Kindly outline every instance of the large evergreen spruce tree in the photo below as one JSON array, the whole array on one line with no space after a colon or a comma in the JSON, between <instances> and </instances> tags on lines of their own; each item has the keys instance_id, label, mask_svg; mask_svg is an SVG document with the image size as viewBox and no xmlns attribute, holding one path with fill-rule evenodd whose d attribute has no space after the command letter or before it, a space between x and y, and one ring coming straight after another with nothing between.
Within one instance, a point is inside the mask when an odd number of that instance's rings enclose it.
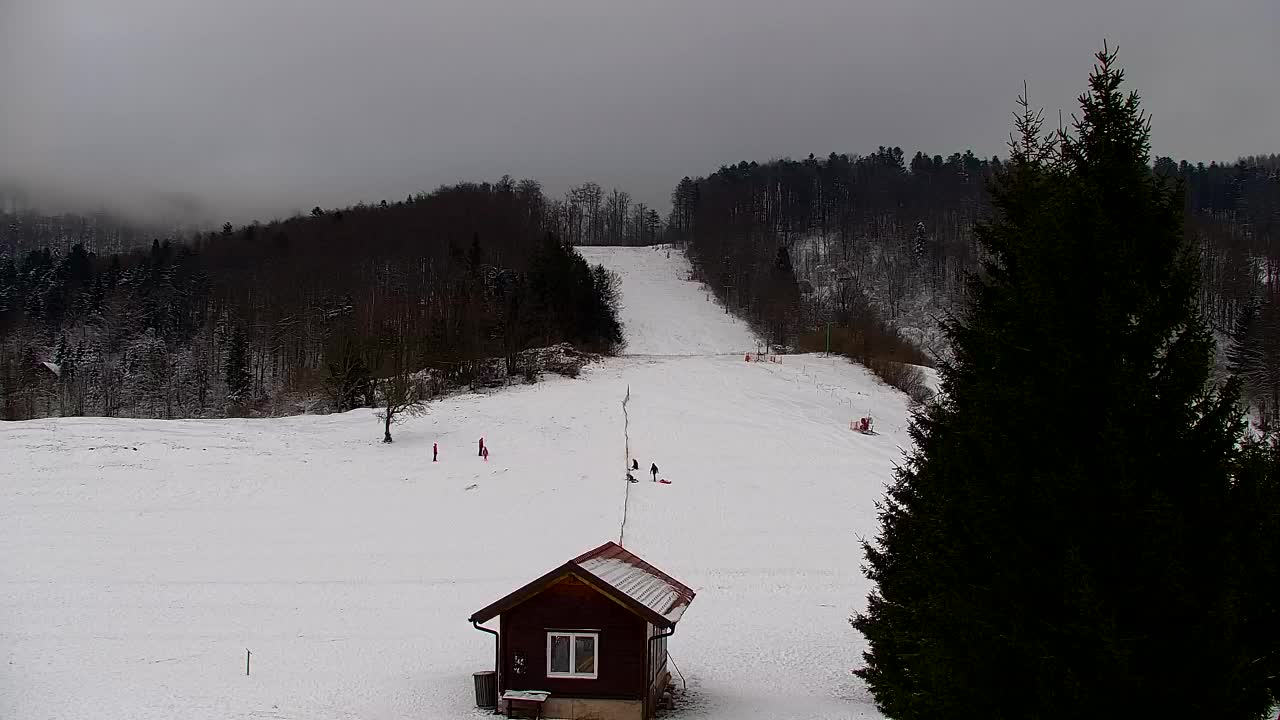
<instances>
[{"instance_id":1,"label":"large evergreen spruce tree","mask_svg":"<svg viewBox=\"0 0 1280 720\"><path fill-rule=\"evenodd\" d=\"M1258 627L1248 616L1256 590L1232 527L1232 471L1240 429L1234 383L1218 393L1209 387L1213 345L1196 305L1199 278L1196 256L1183 236L1181 195L1148 166L1149 126L1135 94L1125 94L1113 52L1103 49L1072 133L1042 137L1040 117L1024 103L1011 159L992 189L996 216L978 234L989 260L971 284L968 310L946 325L955 356L942 368L942 398L918 414L911 431L916 445L881 506L882 534L866 547L869 577L877 584L866 611L852 621L870 643L860 675L891 718L1254 718L1267 709L1275 659L1260 659Z\"/></svg>"}]
</instances>

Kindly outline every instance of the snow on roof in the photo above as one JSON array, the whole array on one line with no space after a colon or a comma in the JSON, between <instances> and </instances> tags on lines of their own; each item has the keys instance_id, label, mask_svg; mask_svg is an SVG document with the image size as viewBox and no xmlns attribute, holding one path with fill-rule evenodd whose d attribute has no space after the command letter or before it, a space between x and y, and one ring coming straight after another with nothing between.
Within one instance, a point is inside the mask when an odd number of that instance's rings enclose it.
<instances>
[{"instance_id":1,"label":"snow on roof","mask_svg":"<svg viewBox=\"0 0 1280 720\"><path fill-rule=\"evenodd\" d=\"M673 624L678 621L693 598L694 591L614 543L610 543L575 560L578 567L594 576L604 583L664 617Z\"/></svg>"},{"instance_id":2,"label":"snow on roof","mask_svg":"<svg viewBox=\"0 0 1280 720\"><path fill-rule=\"evenodd\" d=\"M693 590L613 542L609 542L566 563L472 615L472 622L485 622L539 593L559 578L570 573L576 573L600 585L599 589L607 594L614 594L635 612L660 627L669 628L679 621L695 595Z\"/></svg>"}]
</instances>

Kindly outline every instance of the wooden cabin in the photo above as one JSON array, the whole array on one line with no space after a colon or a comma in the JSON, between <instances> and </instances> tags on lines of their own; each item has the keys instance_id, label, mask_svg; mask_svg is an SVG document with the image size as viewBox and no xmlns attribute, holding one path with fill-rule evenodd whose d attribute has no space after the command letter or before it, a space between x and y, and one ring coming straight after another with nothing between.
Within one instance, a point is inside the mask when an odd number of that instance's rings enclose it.
<instances>
[{"instance_id":1,"label":"wooden cabin","mask_svg":"<svg viewBox=\"0 0 1280 720\"><path fill-rule=\"evenodd\" d=\"M542 715L549 718L615 720L649 720L669 681L666 644L695 595L694 591L611 541L571 560L473 614L469 619L478 629L497 635L497 690L499 698L511 691L543 691L550 694L542 705ZM479 625L498 617L498 631ZM499 711L509 711L506 701L499 700Z\"/></svg>"}]
</instances>

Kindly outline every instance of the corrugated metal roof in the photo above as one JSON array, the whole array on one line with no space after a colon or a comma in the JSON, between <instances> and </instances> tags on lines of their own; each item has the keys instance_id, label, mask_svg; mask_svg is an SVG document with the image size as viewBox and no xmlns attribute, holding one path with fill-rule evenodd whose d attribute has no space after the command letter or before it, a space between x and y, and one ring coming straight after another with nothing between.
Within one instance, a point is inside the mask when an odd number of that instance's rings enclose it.
<instances>
[{"instance_id":1,"label":"corrugated metal roof","mask_svg":"<svg viewBox=\"0 0 1280 720\"><path fill-rule=\"evenodd\" d=\"M609 542L580 556L549 572L472 615L471 622L485 622L541 592L558 579L568 574L576 574L587 580L599 585L597 589L616 598L635 612L661 628L671 628L679 620L695 596L694 591L615 543Z\"/></svg>"},{"instance_id":2,"label":"corrugated metal roof","mask_svg":"<svg viewBox=\"0 0 1280 720\"><path fill-rule=\"evenodd\" d=\"M664 617L672 624L678 621L696 594L693 590L613 542L609 542L573 560L572 563L614 589Z\"/></svg>"}]
</instances>

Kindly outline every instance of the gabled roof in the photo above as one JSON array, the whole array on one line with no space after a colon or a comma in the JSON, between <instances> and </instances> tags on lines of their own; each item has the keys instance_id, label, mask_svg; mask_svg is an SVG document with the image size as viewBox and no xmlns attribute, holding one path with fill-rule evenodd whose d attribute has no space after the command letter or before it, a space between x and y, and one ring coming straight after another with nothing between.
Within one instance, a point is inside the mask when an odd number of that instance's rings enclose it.
<instances>
[{"instance_id":1,"label":"gabled roof","mask_svg":"<svg viewBox=\"0 0 1280 720\"><path fill-rule=\"evenodd\" d=\"M673 627L679 620L695 596L694 591L615 543L608 542L575 558L473 614L468 620L479 623L485 622L540 593L560 578L570 574L576 575L655 625L667 629Z\"/></svg>"}]
</instances>

